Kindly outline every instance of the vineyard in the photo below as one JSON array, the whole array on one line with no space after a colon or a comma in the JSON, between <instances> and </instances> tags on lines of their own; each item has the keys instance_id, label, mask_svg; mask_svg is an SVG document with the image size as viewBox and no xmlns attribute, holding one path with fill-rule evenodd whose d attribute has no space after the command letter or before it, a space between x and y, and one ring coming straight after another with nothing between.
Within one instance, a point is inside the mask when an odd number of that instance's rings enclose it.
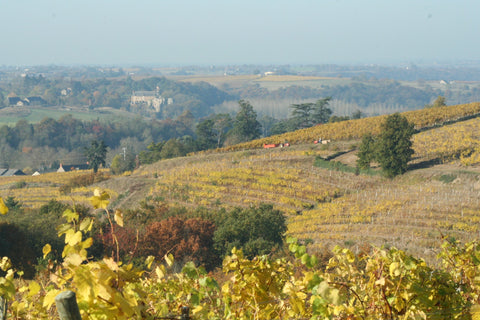
<instances>
[{"instance_id":1,"label":"vineyard","mask_svg":"<svg viewBox=\"0 0 480 320\"><path fill-rule=\"evenodd\" d=\"M335 247L328 262L318 260L317 256L307 253L306 247L293 238L287 238L288 253L285 258L272 258L266 255L249 260L244 258L242 251L234 249L223 261L221 281L191 263L186 263L180 272L173 270L174 257L167 254L161 262L148 257L142 266L119 262L110 256L96 262L89 260L87 250L93 243L93 239L86 236L96 222L90 218L81 219L77 213L68 210L63 213L68 222L59 227L59 236L64 237L63 262L48 259L52 248L47 243L43 248L43 257L48 260L48 268L41 277L28 281L14 277L17 273L6 256L0 262L0 317L12 319L58 319L56 309L66 311L57 298L67 292L74 292L75 307L68 308L72 315L67 318L101 319L177 319L177 314L186 306L192 309L192 319L476 319L480 314L478 277L480 246L479 242L471 242L463 246L454 241L445 241L440 248L441 266L435 269L424 261L395 248L376 248L358 255L346 248ZM98 209L105 209L108 205L103 193L95 192L90 202ZM122 217L115 214L114 222L121 227ZM9 214L1 200L0 214ZM111 220L110 214L105 210L105 215Z\"/></svg>"},{"instance_id":2,"label":"vineyard","mask_svg":"<svg viewBox=\"0 0 480 320\"><path fill-rule=\"evenodd\" d=\"M68 203L87 204L89 203L88 199L93 191L95 187L78 187L71 189L67 192L62 192L62 187L69 184L71 180L77 177L88 174L88 171L72 171L68 172L60 173L53 172L35 176L18 176L4 177L0 178L0 196L4 199L11 197L21 201L23 206L27 208L38 208L45 204L52 199ZM108 191L114 196L117 195L111 190Z\"/></svg>"},{"instance_id":3,"label":"vineyard","mask_svg":"<svg viewBox=\"0 0 480 320\"><path fill-rule=\"evenodd\" d=\"M113 178L98 184L110 193L116 207L134 208L144 199L158 204L195 209L201 207L217 210L221 208L246 207L267 203L284 212L288 216L289 235L308 241L310 250L322 250L338 244L346 244L353 249L361 248L363 244L393 245L433 261L440 236L447 236L469 242L479 231L478 194L480 188L479 171L475 165L479 160L480 118L471 118L480 111L480 103L428 109L404 113L419 129L426 128L413 136L415 155L411 165L419 168L393 180L384 179L379 175L373 176L317 167L315 161L317 157L332 158L355 167L355 146L364 132L378 133L383 116L322 125L283 135L291 143L290 147L266 149L256 147L266 142L279 142L284 140L273 137L254 141L234 147L240 151L219 150L215 153L204 153L181 158L166 160L138 169L129 176ZM0 179L0 196L4 198L12 197L21 201L24 207L38 208L52 199L73 203L88 204L88 198L95 186L73 188L67 192L61 189L72 180L85 172L52 173L34 177L25 176ZM312 143L320 136L331 139L330 144L320 145ZM432 167L427 167L432 163L438 163Z\"/></svg>"},{"instance_id":4,"label":"vineyard","mask_svg":"<svg viewBox=\"0 0 480 320\"><path fill-rule=\"evenodd\" d=\"M265 144L278 143L287 141L292 144L307 143L311 143L320 137L324 139L329 139L337 141L342 140L359 139L367 133L378 134L382 123L387 115L371 117L356 120L352 120L318 125L314 127L256 140L228 147L219 151L231 151L260 148ZM409 122L414 123L416 130L423 130L476 116L480 114L480 103L472 103L461 105L440 107L438 108L431 108L401 113L407 118Z\"/></svg>"},{"instance_id":5,"label":"vineyard","mask_svg":"<svg viewBox=\"0 0 480 320\"><path fill-rule=\"evenodd\" d=\"M90 202L95 188L100 187L111 196L110 208L137 208L141 201L192 210L201 207L214 211L222 208L251 207L267 202L287 215L287 233L292 259L259 257L253 261L243 258L242 252L234 252L223 261L222 282L189 264L179 273L173 271L171 256L156 266L147 262L141 269L107 258L102 261L89 261L85 250L92 244L86 235L94 220L81 221L72 211L68 215L71 223L60 228L65 235L65 262L52 266L47 277L30 282L14 278L7 259L1 262L0 266L6 273L0 280L0 295L13 299L12 286L17 286L23 302L9 305L12 319L53 318L54 295L68 288L76 288L82 314L91 319L117 318L122 319L163 317L177 313L182 304L190 306L195 319L285 318L310 319L380 319L402 318L407 319L470 319L479 312L480 245L475 241L480 234L480 169L480 118L475 117L480 111L479 103L428 109L403 113L419 130L413 137L414 154L410 171L394 179L343 170L336 163L354 167L359 138L367 132L378 133L384 116L327 124L279 136L262 139L224 149L161 161L138 169L128 176L114 177L87 187L64 188L85 172L54 173L37 176L7 177L0 179L0 198L17 198L26 208L38 208L53 198L70 203L107 206L105 201ZM263 143L278 143L289 141L290 147L263 149ZM329 159L330 167L317 167L318 158ZM313 144L320 137L331 140L329 144ZM323 256L327 253L331 260L316 261ZM84 280L93 290L83 285Z\"/></svg>"}]
</instances>

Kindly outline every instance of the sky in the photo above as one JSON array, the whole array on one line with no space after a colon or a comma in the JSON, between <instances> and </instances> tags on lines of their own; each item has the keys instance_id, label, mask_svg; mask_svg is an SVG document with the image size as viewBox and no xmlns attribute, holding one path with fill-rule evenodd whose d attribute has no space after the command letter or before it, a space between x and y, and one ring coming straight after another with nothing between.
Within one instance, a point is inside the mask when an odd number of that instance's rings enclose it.
<instances>
[{"instance_id":1,"label":"sky","mask_svg":"<svg viewBox=\"0 0 480 320\"><path fill-rule=\"evenodd\" d=\"M479 21L480 1L474 0L224 0L0 0L0 66L65 65L95 65L114 66L153 65L157 66L257 64L294 65L317 64L392 64L403 63L430 64L480 60L480 25Z\"/></svg>"}]
</instances>

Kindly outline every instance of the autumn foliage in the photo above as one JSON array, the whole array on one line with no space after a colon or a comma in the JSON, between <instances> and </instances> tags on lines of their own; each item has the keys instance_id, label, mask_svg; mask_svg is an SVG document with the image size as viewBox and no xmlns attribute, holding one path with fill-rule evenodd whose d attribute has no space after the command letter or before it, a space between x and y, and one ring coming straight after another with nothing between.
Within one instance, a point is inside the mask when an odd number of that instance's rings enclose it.
<instances>
[{"instance_id":1,"label":"autumn foliage","mask_svg":"<svg viewBox=\"0 0 480 320\"><path fill-rule=\"evenodd\" d=\"M213 236L215 229L215 225L210 221L198 218L194 218L183 220L177 217L172 217L158 222L154 222L147 227L138 248L139 252L142 256L152 255L160 259L170 253L175 256L176 260L182 262L191 261L204 266L209 270L216 266L219 260L213 249Z\"/></svg>"}]
</instances>

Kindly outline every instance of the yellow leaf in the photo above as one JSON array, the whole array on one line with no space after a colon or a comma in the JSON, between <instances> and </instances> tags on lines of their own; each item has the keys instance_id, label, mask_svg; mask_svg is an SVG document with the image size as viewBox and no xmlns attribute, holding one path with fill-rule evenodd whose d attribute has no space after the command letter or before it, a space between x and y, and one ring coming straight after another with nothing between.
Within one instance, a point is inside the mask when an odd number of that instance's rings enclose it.
<instances>
[{"instance_id":1,"label":"yellow leaf","mask_svg":"<svg viewBox=\"0 0 480 320\"><path fill-rule=\"evenodd\" d=\"M117 271L118 269L118 265L114 260L113 258L104 258L103 261L108 267L110 269L114 271Z\"/></svg>"},{"instance_id":2,"label":"yellow leaf","mask_svg":"<svg viewBox=\"0 0 480 320\"><path fill-rule=\"evenodd\" d=\"M203 310L203 306L201 305L199 305L195 307L192 311L193 314L196 314Z\"/></svg>"},{"instance_id":3,"label":"yellow leaf","mask_svg":"<svg viewBox=\"0 0 480 320\"><path fill-rule=\"evenodd\" d=\"M29 292L28 296L30 297L35 295L39 292L41 288L39 284L37 282L33 281L31 281L29 285Z\"/></svg>"},{"instance_id":4,"label":"yellow leaf","mask_svg":"<svg viewBox=\"0 0 480 320\"><path fill-rule=\"evenodd\" d=\"M83 240L82 247L84 249L86 249L92 246L93 244L93 238L89 237L91 238L87 238L84 242Z\"/></svg>"},{"instance_id":5,"label":"yellow leaf","mask_svg":"<svg viewBox=\"0 0 480 320\"><path fill-rule=\"evenodd\" d=\"M115 212L114 217L115 222L120 226L123 227L123 215L121 211L117 209Z\"/></svg>"},{"instance_id":6,"label":"yellow leaf","mask_svg":"<svg viewBox=\"0 0 480 320\"><path fill-rule=\"evenodd\" d=\"M105 191L101 193L99 189L95 189L94 194L94 196L89 199L91 203L96 209L100 208L105 209L108 207L109 203L110 195L106 192Z\"/></svg>"},{"instance_id":7,"label":"yellow leaf","mask_svg":"<svg viewBox=\"0 0 480 320\"><path fill-rule=\"evenodd\" d=\"M174 259L173 255L171 254L166 255L164 257L165 261L170 268L173 265Z\"/></svg>"},{"instance_id":8,"label":"yellow leaf","mask_svg":"<svg viewBox=\"0 0 480 320\"><path fill-rule=\"evenodd\" d=\"M48 309L52 306L55 301L55 298L60 291L58 290L53 289L53 290L48 291L43 300L43 306L47 308Z\"/></svg>"},{"instance_id":9,"label":"yellow leaf","mask_svg":"<svg viewBox=\"0 0 480 320\"><path fill-rule=\"evenodd\" d=\"M43 258L45 259L48 254L49 253L51 252L51 248L50 244L46 244L43 248L42 250L43 254Z\"/></svg>"},{"instance_id":10,"label":"yellow leaf","mask_svg":"<svg viewBox=\"0 0 480 320\"><path fill-rule=\"evenodd\" d=\"M400 275L401 274L401 270L399 269L400 265L398 262L392 262L392 263L389 268L389 272L391 277L396 277Z\"/></svg>"},{"instance_id":11,"label":"yellow leaf","mask_svg":"<svg viewBox=\"0 0 480 320\"><path fill-rule=\"evenodd\" d=\"M135 304L135 300L128 300L123 296L122 296L120 292L116 292L114 297L116 304L122 312L123 312L129 317L133 316Z\"/></svg>"},{"instance_id":12,"label":"yellow leaf","mask_svg":"<svg viewBox=\"0 0 480 320\"><path fill-rule=\"evenodd\" d=\"M1 261L0 262L0 270L6 271L12 267L10 266L12 266L9 258L7 257L3 257Z\"/></svg>"},{"instance_id":13,"label":"yellow leaf","mask_svg":"<svg viewBox=\"0 0 480 320\"><path fill-rule=\"evenodd\" d=\"M155 257L153 256L148 256L145 262L145 265L146 263L148 269L150 269L152 264L154 261Z\"/></svg>"},{"instance_id":14,"label":"yellow leaf","mask_svg":"<svg viewBox=\"0 0 480 320\"><path fill-rule=\"evenodd\" d=\"M479 320L480 318L480 305L476 304L474 305L472 305L470 309L470 313L472 314L472 320Z\"/></svg>"},{"instance_id":15,"label":"yellow leaf","mask_svg":"<svg viewBox=\"0 0 480 320\"><path fill-rule=\"evenodd\" d=\"M71 245L71 246L75 246L77 244L82 240L82 234L80 231L74 232L75 231L71 229L66 232L65 243Z\"/></svg>"},{"instance_id":16,"label":"yellow leaf","mask_svg":"<svg viewBox=\"0 0 480 320\"><path fill-rule=\"evenodd\" d=\"M381 278L376 281L375 280L375 285L377 285L384 286L385 284L385 279L386 278L382 277Z\"/></svg>"},{"instance_id":17,"label":"yellow leaf","mask_svg":"<svg viewBox=\"0 0 480 320\"><path fill-rule=\"evenodd\" d=\"M111 292L111 288L110 286L106 286L98 284L100 285L97 286L98 296L100 297L109 302L112 297Z\"/></svg>"},{"instance_id":18,"label":"yellow leaf","mask_svg":"<svg viewBox=\"0 0 480 320\"><path fill-rule=\"evenodd\" d=\"M5 215L7 212L8 214L8 208L5 204L2 198L0 196L0 214Z\"/></svg>"},{"instance_id":19,"label":"yellow leaf","mask_svg":"<svg viewBox=\"0 0 480 320\"><path fill-rule=\"evenodd\" d=\"M85 219L81 221L79 228L82 231L90 231L92 227L93 223L92 219L88 218L85 218Z\"/></svg>"},{"instance_id":20,"label":"yellow leaf","mask_svg":"<svg viewBox=\"0 0 480 320\"><path fill-rule=\"evenodd\" d=\"M163 267L164 266L159 267L157 266L155 270L155 272L158 278L161 279L165 276L165 271Z\"/></svg>"},{"instance_id":21,"label":"yellow leaf","mask_svg":"<svg viewBox=\"0 0 480 320\"><path fill-rule=\"evenodd\" d=\"M81 255L80 255L76 253L68 255L65 259L64 258L65 263L70 264L75 266L79 266L84 260Z\"/></svg>"}]
</instances>

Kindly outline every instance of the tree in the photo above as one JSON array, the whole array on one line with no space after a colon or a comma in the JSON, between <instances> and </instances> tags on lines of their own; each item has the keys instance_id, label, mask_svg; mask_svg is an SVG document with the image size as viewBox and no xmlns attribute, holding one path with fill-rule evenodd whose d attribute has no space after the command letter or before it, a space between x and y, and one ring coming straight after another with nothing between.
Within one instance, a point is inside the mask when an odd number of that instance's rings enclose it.
<instances>
[{"instance_id":1,"label":"tree","mask_svg":"<svg viewBox=\"0 0 480 320\"><path fill-rule=\"evenodd\" d=\"M353 112L351 118L354 119L361 119L364 115L362 111L357 109L357 110Z\"/></svg>"},{"instance_id":2,"label":"tree","mask_svg":"<svg viewBox=\"0 0 480 320\"><path fill-rule=\"evenodd\" d=\"M426 108L430 108L435 107L433 108L440 107L446 106L446 98L442 96L438 96L433 103L434 104L426 104L425 106Z\"/></svg>"},{"instance_id":3,"label":"tree","mask_svg":"<svg viewBox=\"0 0 480 320\"><path fill-rule=\"evenodd\" d=\"M311 118L311 114L314 108L314 104L312 103L304 103L300 104L294 104L290 107L294 110L292 112L292 117L295 124L295 128L294 130L303 128L307 128L313 126L313 123Z\"/></svg>"},{"instance_id":4,"label":"tree","mask_svg":"<svg viewBox=\"0 0 480 320\"><path fill-rule=\"evenodd\" d=\"M173 138L167 141L162 148L161 152L160 150L160 155L162 159L166 159L185 156L187 153L184 144L178 139Z\"/></svg>"},{"instance_id":5,"label":"tree","mask_svg":"<svg viewBox=\"0 0 480 320\"><path fill-rule=\"evenodd\" d=\"M113 174L121 174L125 172L126 171L131 171L135 169L136 162L135 164L136 156L132 153L128 153L126 154L119 154L115 155L110 166L110 170L111 170Z\"/></svg>"},{"instance_id":6,"label":"tree","mask_svg":"<svg viewBox=\"0 0 480 320\"><path fill-rule=\"evenodd\" d=\"M104 142L103 140L97 141L99 140L93 140L90 147L89 148L85 147L84 152L84 153L88 160L89 166L93 169L94 173L97 173L98 171L99 166L101 165L105 167L105 162L107 151L107 147Z\"/></svg>"},{"instance_id":7,"label":"tree","mask_svg":"<svg viewBox=\"0 0 480 320\"><path fill-rule=\"evenodd\" d=\"M213 119L207 119L198 123L196 127L197 145L199 150L205 150L215 148L217 145L217 139L215 133L214 127L215 123Z\"/></svg>"},{"instance_id":8,"label":"tree","mask_svg":"<svg viewBox=\"0 0 480 320\"><path fill-rule=\"evenodd\" d=\"M382 130L379 136L377 147L377 160L382 168L382 170L389 178L406 172L408 168L408 164L414 152L412 148L412 143L411 138L414 133L414 125L408 122L407 118L397 113L395 113L387 117L382 126Z\"/></svg>"},{"instance_id":9,"label":"tree","mask_svg":"<svg viewBox=\"0 0 480 320\"><path fill-rule=\"evenodd\" d=\"M149 145L147 147L148 150L144 151L141 151L139 155L139 159L140 163L145 164L149 164L153 163L162 159L161 151L166 142L162 141L161 142L155 143L153 142Z\"/></svg>"},{"instance_id":10,"label":"tree","mask_svg":"<svg viewBox=\"0 0 480 320\"><path fill-rule=\"evenodd\" d=\"M317 124L324 123L328 122L331 115L332 115L332 111L331 109L327 107L331 98L332 97L325 97L327 98L320 99L316 101L313 107L313 113L311 117L314 125Z\"/></svg>"},{"instance_id":11,"label":"tree","mask_svg":"<svg viewBox=\"0 0 480 320\"><path fill-rule=\"evenodd\" d=\"M317 124L324 123L328 122L330 117L332 114L332 110L327 107L331 97L326 97L318 100L314 103L310 103L294 104L290 107L293 109L292 113L292 117L295 129L294 130L311 127Z\"/></svg>"},{"instance_id":12,"label":"tree","mask_svg":"<svg viewBox=\"0 0 480 320\"><path fill-rule=\"evenodd\" d=\"M214 130L217 142L217 148L220 148L223 144L225 140L227 132L231 128L232 124L232 120L229 114L219 114L215 115L213 120L214 120L213 130Z\"/></svg>"},{"instance_id":13,"label":"tree","mask_svg":"<svg viewBox=\"0 0 480 320\"><path fill-rule=\"evenodd\" d=\"M442 96L438 96L434 102L433 105L433 107L441 107L446 106L446 98Z\"/></svg>"},{"instance_id":14,"label":"tree","mask_svg":"<svg viewBox=\"0 0 480 320\"><path fill-rule=\"evenodd\" d=\"M373 136L371 133L367 133L369 134L364 135L357 154L358 159L357 160L357 166L362 169L367 169L370 167L370 163L375 159L376 154L375 145L375 141Z\"/></svg>"},{"instance_id":15,"label":"tree","mask_svg":"<svg viewBox=\"0 0 480 320\"><path fill-rule=\"evenodd\" d=\"M282 212L273 208L271 204L262 204L257 208L253 207L246 209L236 208L229 212L220 214L216 222L217 228L214 235L214 244L221 256L227 255L235 247L238 249L242 248L246 256L250 258L256 256L270 253L277 245L281 245L283 241L284 235L287 229L286 224L286 219Z\"/></svg>"},{"instance_id":16,"label":"tree","mask_svg":"<svg viewBox=\"0 0 480 320\"><path fill-rule=\"evenodd\" d=\"M233 127L230 133L232 143L237 143L244 142L256 139L261 136L261 125L257 119L257 114L254 110L252 106L249 102L244 100L239 101L240 110L237 114L235 118Z\"/></svg>"}]
</instances>

